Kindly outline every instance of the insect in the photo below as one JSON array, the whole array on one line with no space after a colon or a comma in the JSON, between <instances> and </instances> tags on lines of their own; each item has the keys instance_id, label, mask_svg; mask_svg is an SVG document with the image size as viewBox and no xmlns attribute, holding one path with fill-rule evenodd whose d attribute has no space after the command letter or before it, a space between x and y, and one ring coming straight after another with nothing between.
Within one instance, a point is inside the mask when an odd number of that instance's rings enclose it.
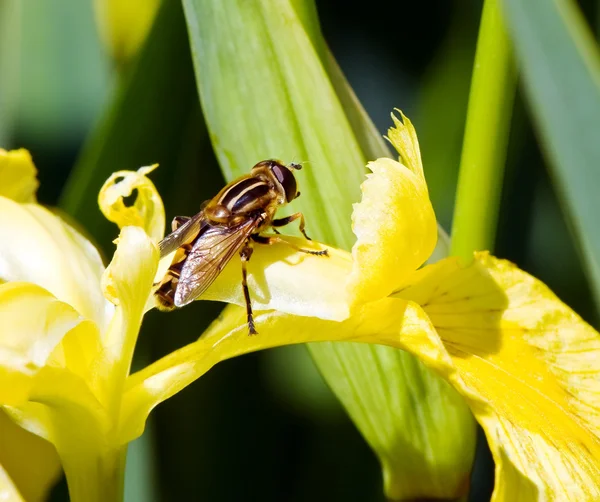
<instances>
[{"instance_id":1,"label":"insect","mask_svg":"<svg viewBox=\"0 0 600 502\"><path fill-rule=\"evenodd\" d=\"M161 258L175 251L170 267L154 292L157 309L168 311L187 305L199 296L212 284L219 274L237 252L241 256L242 286L246 307L249 334L256 334L247 279L247 263L251 258L254 243L268 245L277 242L282 242L304 253L327 257L327 250L317 251L300 248L276 236L264 236L259 234L270 227L278 234L277 227L281 227L299 219L299 229L306 239L310 240L305 231L305 220L301 211L280 219L274 218L277 209L298 197L297 183L293 171L303 168L300 164L291 163L287 165L277 160L265 160L256 164L248 175L243 176L227 185L212 199L203 204L200 212L192 217L174 217L172 224L172 232L159 243Z\"/></svg>"}]
</instances>

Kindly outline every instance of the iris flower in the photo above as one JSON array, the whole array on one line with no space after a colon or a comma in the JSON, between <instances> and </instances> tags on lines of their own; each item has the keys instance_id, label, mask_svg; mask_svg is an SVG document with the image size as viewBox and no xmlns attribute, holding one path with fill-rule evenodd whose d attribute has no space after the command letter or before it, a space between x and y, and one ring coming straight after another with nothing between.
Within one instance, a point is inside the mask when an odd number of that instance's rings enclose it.
<instances>
[{"instance_id":1,"label":"iris flower","mask_svg":"<svg viewBox=\"0 0 600 502\"><path fill-rule=\"evenodd\" d=\"M361 202L355 205L352 225L357 238L351 253L329 248L329 258L301 254L285 244L257 247L249 265L249 281L259 336L248 336L240 279L240 264L233 260L201 298L231 303L199 339L130 375L131 358L145 310L152 308L151 285L169 265L169 256L160 262L156 246L164 231L164 210L159 196L147 175L152 168L114 173L101 190L98 202L104 214L121 228L114 257L105 270L92 244L57 216L37 205L0 197L0 278L7 282L0 287L0 403L16 423L54 443L65 469L72 501L119 500L122 492L122 474L127 444L142 433L149 412L223 360L249 352L286 344L325 341L349 341L390 345L410 352L453 385L466 401L485 432L496 463L496 486L492 500L600 500L600 336L539 281L508 262L479 251L466 266L453 258L422 266L434 249L437 236L436 221L425 182L416 133L404 116L387 134L399 154L399 161L383 157L370 163ZM12 169L11 190L34 185L30 166ZM134 206L127 207L122 200L138 189ZM306 246L307 242L289 237L289 241Z\"/></svg>"}]
</instances>

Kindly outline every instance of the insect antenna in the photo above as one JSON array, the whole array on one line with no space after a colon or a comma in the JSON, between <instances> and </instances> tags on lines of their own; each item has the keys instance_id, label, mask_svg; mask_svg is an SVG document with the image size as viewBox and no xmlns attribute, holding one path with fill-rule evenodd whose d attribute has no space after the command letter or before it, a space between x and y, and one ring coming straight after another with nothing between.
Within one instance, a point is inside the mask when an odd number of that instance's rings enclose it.
<instances>
[{"instance_id":1,"label":"insect antenna","mask_svg":"<svg viewBox=\"0 0 600 502\"><path fill-rule=\"evenodd\" d=\"M304 165L311 162L309 161L302 161L300 162L290 162L288 166L290 168L297 170L301 170Z\"/></svg>"}]
</instances>

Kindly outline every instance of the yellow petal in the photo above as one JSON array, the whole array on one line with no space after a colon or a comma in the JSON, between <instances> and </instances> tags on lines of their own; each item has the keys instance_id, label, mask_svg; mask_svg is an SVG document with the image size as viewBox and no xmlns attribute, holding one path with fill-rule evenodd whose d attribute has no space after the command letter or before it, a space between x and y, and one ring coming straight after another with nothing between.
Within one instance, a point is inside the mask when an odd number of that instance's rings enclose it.
<instances>
[{"instance_id":1,"label":"yellow petal","mask_svg":"<svg viewBox=\"0 0 600 502\"><path fill-rule=\"evenodd\" d=\"M23 281L35 283L46 289L59 299L73 306L79 313L95 322L101 327L106 325L107 319L112 315L112 306L104 299L100 287L100 279L104 269L100 256L94 246L69 225L46 209L36 204L19 204L4 197L0 197L0 281Z\"/></svg>"},{"instance_id":2,"label":"yellow petal","mask_svg":"<svg viewBox=\"0 0 600 502\"><path fill-rule=\"evenodd\" d=\"M131 226L123 228L118 239L117 249L113 258L103 277L103 289L107 298L116 305L115 314L104 337L103 345L108 349L115 359L121 362L121 368L114 367L116 371L121 373L116 377L124 379L127 375L144 312L144 308L151 293L152 286L159 260L159 253L156 246L142 229L138 227Z\"/></svg>"},{"instance_id":3,"label":"yellow petal","mask_svg":"<svg viewBox=\"0 0 600 502\"><path fill-rule=\"evenodd\" d=\"M115 437L112 428L115 422L113 405L119 403L117 394L110 403L100 403L85 381L64 368L46 366L40 371L29 401L17 407L5 407L7 414L20 426L52 443L56 448L66 475L72 500L98 501L119 500L124 463L120 453L123 449L114 445Z\"/></svg>"},{"instance_id":4,"label":"yellow petal","mask_svg":"<svg viewBox=\"0 0 600 502\"><path fill-rule=\"evenodd\" d=\"M296 251L288 245L281 243L270 245L255 245L252 257L248 264L248 282L253 308L257 310L277 310L295 315L310 316L333 320L342 320L348 317L349 312L347 298L342 288L352 265L350 253L298 238L285 237L285 240L302 247L317 250L327 249L330 256L316 256ZM236 254L208 290L199 299L220 301L245 306L241 283L242 275L240 258ZM170 264L172 255L162 260L156 276L156 282L160 281ZM154 304L153 299L146 308L151 308Z\"/></svg>"},{"instance_id":5,"label":"yellow petal","mask_svg":"<svg viewBox=\"0 0 600 502\"><path fill-rule=\"evenodd\" d=\"M143 228L156 244L163 238L165 229L165 214L162 200L151 180L146 176L156 168L158 164L141 168L137 171L123 171L115 172L105 183L99 193L98 201L100 208L107 219L117 224L121 230L124 226L135 226ZM129 197L133 200L123 200Z\"/></svg>"},{"instance_id":6,"label":"yellow petal","mask_svg":"<svg viewBox=\"0 0 600 502\"><path fill-rule=\"evenodd\" d=\"M102 336L94 322L84 321L67 333L48 359L47 365L64 370L73 376L85 382L90 391L100 400L112 390L106 387L106 377L109 371L108 355L102 344Z\"/></svg>"},{"instance_id":7,"label":"yellow petal","mask_svg":"<svg viewBox=\"0 0 600 502\"><path fill-rule=\"evenodd\" d=\"M122 441L129 441L141 433L146 416L154 406L180 390L220 361L244 353L283 344L329 340L380 343L409 350L451 382L464 396L486 432L497 463L497 483L495 500L519 500L521 494L538 492L549 500L597 500L600 495L600 449L598 437L598 370L600 337L549 292L545 286L508 263L480 254L472 266L461 270L456 260L450 259L420 270L415 275L417 282L399 292L405 299L389 298L366 304L349 319L339 323L272 312L256 315L259 336L248 337L243 309L229 307L225 316L198 341L170 355L131 377L128 382L121 426ZM423 309L413 302L407 298L423 303Z\"/></svg>"},{"instance_id":8,"label":"yellow petal","mask_svg":"<svg viewBox=\"0 0 600 502\"><path fill-rule=\"evenodd\" d=\"M383 158L367 164L373 172L362 185L363 196L361 202L355 205L353 215L353 229L358 239L352 250L352 254L354 262L352 272L348 280L348 286L353 304L361 303L385 297L408 280L411 274L426 261L435 248L437 237L437 225L424 178L394 160Z\"/></svg>"},{"instance_id":9,"label":"yellow petal","mask_svg":"<svg viewBox=\"0 0 600 502\"><path fill-rule=\"evenodd\" d=\"M17 202L36 202L36 193L39 183L37 179L37 171L32 161L31 156L27 150L23 149L8 151L0 149L0 196L6 197Z\"/></svg>"},{"instance_id":10,"label":"yellow petal","mask_svg":"<svg viewBox=\"0 0 600 502\"><path fill-rule=\"evenodd\" d=\"M72 307L58 300L47 291L33 284L12 282L0 285L0 325L2 329L0 336L0 404L16 404L26 399L33 385L34 380L39 371L43 368L52 352L66 334L80 323L82 318Z\"/></svg>"},{"instance_id":11,"label":"yellow petal","mask_svg":"<svg viewBox=\"0 0 600 502\"><path fill-rule=\"evenodd\" d=\"M124 442L130 441L141 434L147 417L152 408L176 393L202 375L218 362L246 353L283 345L323 341L349 341L377 343L401 348L402 335L421 329L421 325L428 322L421 310L410 303L399 299L386 299L364 305L354 316L342 322L326 321L311 317L294 316L278 312L257 313L255 319L259 335L249 337L246 321L245 309L229 305L220 317L198 341L172 353L141 371L129 377L122 406L120 440Z\"/></svg>"},{"instance_id":12,"label":"yellow petal","mask_svg":"<svg viewBox=\"0 0 600 502\"><path fill-rule=\"evenodd\" d=\"M318 244L314 244L301 239L286 236L285 240L306 248L321 250L327 249L330 256L316 256L298 252L283 243L269 246L257 246L248 265L249 276L248 282L254 307L258 310L277 310L291 314L319 317L323 319L340 320L347 318L349 313L346 295L340 289L351 267L351 261L349 253ZM237 255L202 297L204 299L224 301L245 306L241 284L241 265Z\"/></svg>"},{"instance_id":13,"label":"yellow petal","mask_svg":"<svg viewBox=\"0 0 600 502\"><path fill-rule=\"evenodd\" d=\"M7 502L26 502L20 494L16 486L15 486L7 472L3 468L0 464L0 500Z\"/></svg>"},{"instance_id":14,"label":"yellow petal","mask_svg":"<svg viewBox=\"0 0 600 502\"><path fill-rule=\"evenodd\" d=\"M42 502L47 500L50 488L57 482L62 470L56 451L52 445L15 424L0 410L0 465L0 501L11 500L3 495L1 468L3 468L23 497L28 502Z\"/></svg>"},{"instance_id":15,"label":"yellow petal","mask_svg":"<svg viewBox=\"0 0 600 502\"><path fill-rule=\"evenodd\" d=\"M94 4L96 12L97 23L100 29L100 33L105 44L110 48L112 55L117 61L122 62L132 57L137 51L143 42L151 26L160 2L156 0L95 0Z\"/></svg>"},{"instance_id":16,"label":"yellow petal","mask_svg":"<svg viewBox=\"0 0 600 502\"><path fill-rule=\"evenodd\" d=\"M42 368L33 380L29 400L14 406L4 406L4 410L14 422L28 431L52 443L56 447L64 467L65 456L70 457L70 462L75 462L77 456L94 455L94 451L99 452L110 446L111 440L110 430L114 423L111 415L117 396L112 396L113 401L101 400L104 396L96 395L88 382L66 367L57 365L52 361ZM99 364L94 369L99 373L106 374L106 368Z\"/></svg>"},{"instance_id":17,"label":"yellow petal","mask_svg":"<svg viewBox=\"0 0 600 502\"><path fill-rule=\"evenodd\" d=\"M400 110L396 110L400 113L402 120L399 120L392 112L391 116L395 126L389 129L387 138L394 147L400 156L401 162L417 176L424 179L424 173L420 153L420 149L416 132L412 123Z\"/></svg>"},{"instance_id":18,"label":"yellow petal","mask_svg":"<svg viewBox=\"0 0 600 502\"><path fill-rule=\"evenodd\" d=\"M600 335L557 299L546 286L508 262L480 253L471 266L461 269L455 260L448 260L419 272L421 281L399 293L403 298L419 301L436 329L424 330L420 337L404 340L413 353L445 375L467 399L476 417L485 431L497 464L495 500L518 500L523 491L538 492L541 500L600 500ZM439 347L437 351L423 351L426 345Z\"/></svg>"}]
</instances>

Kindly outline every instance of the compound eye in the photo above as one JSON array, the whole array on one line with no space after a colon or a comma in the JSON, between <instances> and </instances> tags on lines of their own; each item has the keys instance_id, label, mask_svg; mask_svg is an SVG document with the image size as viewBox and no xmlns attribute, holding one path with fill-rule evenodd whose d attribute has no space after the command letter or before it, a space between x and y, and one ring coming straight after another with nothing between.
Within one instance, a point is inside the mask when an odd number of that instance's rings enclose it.
<instances>
[{"instance_id":1,"label":"compound eye","mask_svg":"<svg viewBox=\"0 0 600 502\"><path fill-rule=\"evenodd\" d=\"M287 167L280 164L272 164L271 169L276 178L284 189L286 198L286 202L290 202L296 197L297 191L297 183L295 178L293 174Z\"/></svg>"}]
</instances>

